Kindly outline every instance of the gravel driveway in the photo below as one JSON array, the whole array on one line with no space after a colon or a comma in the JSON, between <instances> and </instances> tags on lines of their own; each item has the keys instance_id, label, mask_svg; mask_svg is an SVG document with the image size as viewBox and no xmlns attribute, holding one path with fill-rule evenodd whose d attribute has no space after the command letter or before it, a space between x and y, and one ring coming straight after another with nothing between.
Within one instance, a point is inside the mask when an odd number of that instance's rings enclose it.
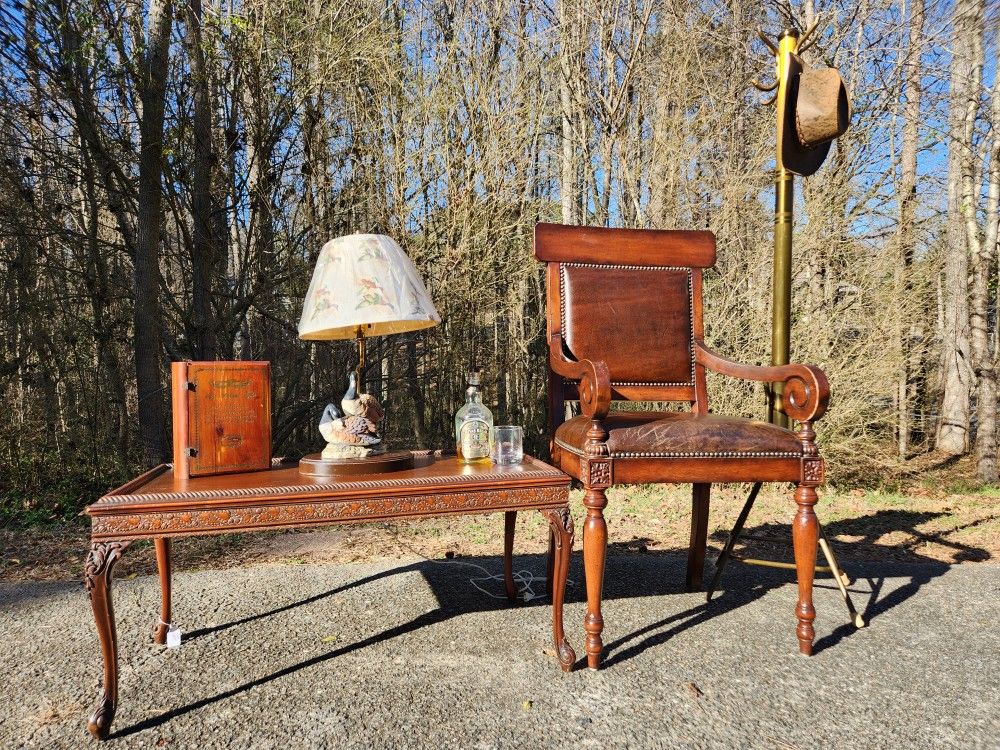
<instances>
[{"instance_id":1,"label":"gravel driveway","mask_svg":"<svg viewBox=\"0 0 1000 750\"><path fill-rule=\"evenodd\" d=\"M307 747L353 748L670 747L793 748L1000 747L1000 566L991 563L909 567L871 566L852 589L871 626L859 632L845 626L844 609L828 577L817 588L817 654L811 659L798 656L794 630L795 587L790 573L733 565L723 580L728 589L706 609L702 595L682 593L683 558L672 554L619 555L609 557L605 603L606 669L562 674L550 653L550 610L544 599L513 609L477 590L468 579L482 574L459 561L352 564L263 565L174 575L175 618L186 634L180 649L155 648L148 637L159 595L154 577L116 581L115 598L122 663L120 706L108 747L228 748ZM82 584L72 583L0 584L0 665L4 679L0 747L74 748L91 745L84 723L101 677L99 649ZM566 615L571 642L582 657L583 587L577 554ZM539 556L523 556L515 566L541 574L545 565ZM499 557L471 560L499 573ZM482 584L499 594L500 583Z\"/></svg>"}]
</instances>

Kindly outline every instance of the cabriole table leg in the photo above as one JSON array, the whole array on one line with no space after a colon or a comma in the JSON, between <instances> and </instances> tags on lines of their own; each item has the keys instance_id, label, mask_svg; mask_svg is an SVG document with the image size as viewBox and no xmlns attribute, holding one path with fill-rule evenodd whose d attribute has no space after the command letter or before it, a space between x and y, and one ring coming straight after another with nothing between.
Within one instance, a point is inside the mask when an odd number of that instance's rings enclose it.
<instances>
[{"instance_id":1,"label":"cabriole table leg","mask_svg":"<svg viewBox=\"0 0 1000 750\"><path fill-rule=\"evenodd\" d=\"M92 543L85 565L85 585L90 598L102 651L104 666L104 678L101 690L88 721L88 731L98 739L106 739L113 721L118 701L118 662L116 632L111 593L112 569L130 543L126 541L98 541Z\"/></svg>"},{"instance_id":2,"label":"cabriole table leg","mask_svg":"<svg viewBox=\"0 0 1000 750\"><path fill-rule=\"evenodd\" d=\"M576 659L575 653L565 636L563 617L563 607L570 560L574 537L573 521L568 508L548 509L541 511L549 523L554 541L554 556L551 594L552 598L553 633L554 643L561 667L565 671L570 671Z\"/></svg>"}]
</instances>

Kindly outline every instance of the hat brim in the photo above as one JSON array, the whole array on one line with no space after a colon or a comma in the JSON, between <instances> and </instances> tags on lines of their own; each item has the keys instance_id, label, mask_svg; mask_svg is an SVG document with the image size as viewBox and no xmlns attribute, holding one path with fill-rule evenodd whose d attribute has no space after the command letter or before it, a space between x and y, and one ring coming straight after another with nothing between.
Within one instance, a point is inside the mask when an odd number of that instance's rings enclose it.
<instances>
[{"instance_id":1,"label":"hat brim","mask_svg":"<svg viewBox=\"0 0 1000 750\"><path fill-rule=\"evenodd\" d=\"M801 176L809 176L815 173L825 160L830 150L831 141L808 148L799 142L795 126L795 110L801 73L804 67L802 60L796 54L788 53L787 63L784 67L786 76L785 85L779 87L778 99L776 103L779 119L777 153L780 161L779 166Z\"/></svg>"}]
</instances>

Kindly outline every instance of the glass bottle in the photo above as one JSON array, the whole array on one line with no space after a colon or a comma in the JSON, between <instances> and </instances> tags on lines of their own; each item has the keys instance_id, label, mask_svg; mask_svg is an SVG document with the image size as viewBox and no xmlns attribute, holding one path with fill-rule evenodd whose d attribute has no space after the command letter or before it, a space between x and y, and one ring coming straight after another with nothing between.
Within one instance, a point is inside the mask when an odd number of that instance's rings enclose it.
<instances>
[{"instance_id":1,"label":"glass bottle","mask_svg":"<svg viewBox=\"0 0 1000 750\"><path fill-rule=\"evenodd\" d=\"M493 424L493 414L482 402L480 390L480 369L471 369L468 374L468 386L466 392L466 402L457 412L455 416L456 451L460 461L468 464L486 462L490 461Z\"/></svg>"}]
</instances>

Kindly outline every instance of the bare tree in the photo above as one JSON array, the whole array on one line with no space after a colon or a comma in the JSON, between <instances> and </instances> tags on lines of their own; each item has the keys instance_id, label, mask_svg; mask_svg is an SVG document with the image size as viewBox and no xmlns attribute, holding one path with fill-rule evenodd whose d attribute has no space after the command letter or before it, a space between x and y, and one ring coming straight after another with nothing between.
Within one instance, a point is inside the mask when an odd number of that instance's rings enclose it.
<instances>
[{"instance_id":1,"label":"bare tree","mask_svg":"<svg viewBox=\"0 0 1000 750\"><path fill-rule=\"evenodd\" d=\"M916 248L917 171L921 116L922 64L925 6L924 0L912 0L909 7L908 36L905 59L902 68L905 102L903 108L902 142L900 160L900 180L898 189L899 219L897 234L899 261L896 284L900 301L909 300L912 287L912 269ZM900 459L905 460L909 454L911 429L910 411L914 403L912 351L914 347L915 324L901 303L898 314L899 328L897 333L900 366L897 393L897 451Z\"/></svg>"},{"instance_id":2,"label":"bare tree","mask_svg":"<svg viewBox=\"0 0 1000 750\"><path fill-rule=\"evenodd\" d=\"M947 181L948 201L947 243L942 284L944 303L944 327L942 331L942 370L943 392L936 443L937 450L947 454L962 454L969 448L970 414L970 393L973 376L969 335L968 279L969 275L968 240L963 207L963 166L972 148L970 126L970 105L978 100L978 93L972 83L974 67L973 52L977 45L976 30L983 7L981 0L955 0L952 16L952 58L950 76L949 144Z\"/></svg>"},{"instance_id":3,"label":"bare tree","mask_svg":"<svg viewBox=\"0 0 1000 750\"><path fill-rule=\"evenodd\" d=\"M1000 136L996 133L1000 123L1000 85L994 76L988 135L976 145L976 127L981 109L981 92L984 58L985 3L977 17L971 49L972 71L965 122L962 168L962 211L972 263L970 301L971 357L976 380L976 427L975 450L977 474L982 481L994 482L998 479L997 462L997 305L996 270L1000 193ZM980 200L984 180L986 184L985 201ZM983 161L979 162L978 153L983 153ZM978 207L985 202L981 215Z\"/></svg>"},{"instance_id":4,"label":"bare tree","mask_svg":"<svg viewBox=\"0 0 1000 750\"><path fill-rule=\"evenodd\" d=\"M295 326L316 255L328 238L357 231L386 231L402 243L420 270L444 320L433 330L372 341L369 387L391 400L388 438L399 445L446 446L469 363L481 364L497 417L525 425L529 450L545 451L544 279L529 250L535 221L711 229L718 237L718 262L706 277L707 335L714 345L747 361L768 361L775 116L748 84L771 74L775 60L748 30L822 24L806 62L838 66L848 81L855 105L853 125L819 173L799 182L793 287L793 356L823 365L837 394L821 433L833 477L874 477L936 443L943 452L964 452L973 426L980 477L994 476L996 452L998 111L995 2L848 0L707 5L686 0L609 0L503 3L474 0L389 4L381 0L201 0L106 3L25 1L21 13L0 4L0 58L11 74L0 78L0 388L8 408L0 425L0 458L33 509L104 486L168 454L164 384L168 358L215 356L272 360L276 451L287 454L316 449L315 418L340 389L354 350L346 343L301 343ZM710 382L718 409L759 418L765 401L759 388ZM66 465L70 494L45 483L45 466Z\"/></svg>"},{"instance_id":5,"label":"bare tree","mask_svg":"<svg viewBox=\"0 0 1000 750\"><path fill-rule=\"evenodd\" d=\"M186 40L191 69L191 83L193 91L193 166L191 184L191 204L192 226L191 235L192 309L191 340L194 356L200 359L214 360L218 353L215 316L213 309L213 290L219 251L219 239L216 235L218 207L214 205L212 179L218 157L213 141L213 104L203 28L203 12L201 0L186 0Z\"/></svg>"}]
</instances>

